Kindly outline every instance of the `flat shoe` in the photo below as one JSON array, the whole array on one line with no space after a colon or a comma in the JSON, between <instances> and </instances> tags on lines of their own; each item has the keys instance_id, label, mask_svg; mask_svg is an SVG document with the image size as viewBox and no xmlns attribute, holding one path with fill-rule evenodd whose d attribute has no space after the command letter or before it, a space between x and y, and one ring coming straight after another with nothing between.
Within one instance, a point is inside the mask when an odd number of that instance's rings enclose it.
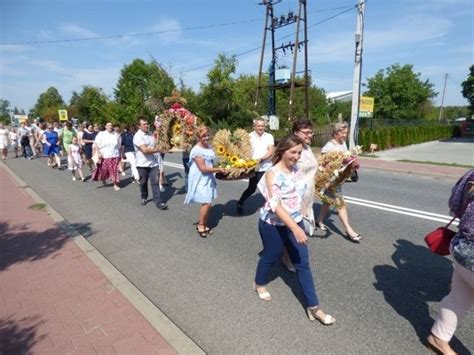
<instances>
[{"instance_id":1,"label":"flat shoe","mask_svg":"<svg viewBox=\"0 0 474 355\"><path fill-rule=\"evenodd\" d=\"M254 291L257 292L258 296L260 299L269 302L267 301L271 301L271 296L269 292L267 291L263 292L259 292L255 283L254 282L253 287Z\"/></svg>"}]
</instances>

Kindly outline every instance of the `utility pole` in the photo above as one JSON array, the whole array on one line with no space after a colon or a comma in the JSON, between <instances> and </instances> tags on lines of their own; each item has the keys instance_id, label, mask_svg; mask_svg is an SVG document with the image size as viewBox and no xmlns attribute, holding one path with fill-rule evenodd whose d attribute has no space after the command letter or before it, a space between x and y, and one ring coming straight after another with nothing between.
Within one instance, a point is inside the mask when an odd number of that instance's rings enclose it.
<instances>
[{"instance_id":1,"label":"utility pole","mask_svg":"<svg viewBox=\"0 0 474 355\"><path fill-rule=\"evenodd\" d=\"M276 115L276 89L290 89L289 101L288 105L289 119L292 119L292 109L294 93L296 87L305 87L305 115L309 118L309 97L308 90L309 84L307 42L307 15L306 4L307 0L299 0L299 8L297 16L291 10L287 15L275 16L274 11L274 6L283 0L263 0L260 5L266 5L266 15L261 53L259 65L258 82L254 105L257 112L259 102L260 90L265 87L268 88L269 102L268 117ZM277 47L275 45L275 33L277 29L290 25L296 23L295 42L290 42ZM281 50L284 54L289 50L293 55L292 65L288 78L281 78L281 69L278 65L278 54ZM271 59L268 74L268 85L262 85L263 64L267 37L266 32L270 31L271 41ZM296 82L296 72L297 52L304 46L304 84ZM300 39L301 26L300 21L304 21L303 35L304 39Z\"/></svg>"},{"instance_id":2,"label":"utility pole","mask_svg":"<svg viewBox=\"0 0 474 355\"><path fill-rule=\"evenodd\" d=\"M440 108L439 115L439 121L443 120L442 119L443 108L444 102L445 93L447 80L449 75L447 72L445 75L444 73L444 85L442 97Z\"/></svg>"},{"instance_id":3,"label":"utility pole","mask_svg":"<svg viewBox=\"0 0 474 355\"><path fill-rule=\"evenodd\" d=\"M353 80L352 104L350 125L349 146L350 150L356 146L358 139L358 124L360 100L361 76L362 63L363 41L364 24L365 6L365 0L358 0L357 11L357 21L355 37L355 56Z\"/></svg>"}]
</instances>

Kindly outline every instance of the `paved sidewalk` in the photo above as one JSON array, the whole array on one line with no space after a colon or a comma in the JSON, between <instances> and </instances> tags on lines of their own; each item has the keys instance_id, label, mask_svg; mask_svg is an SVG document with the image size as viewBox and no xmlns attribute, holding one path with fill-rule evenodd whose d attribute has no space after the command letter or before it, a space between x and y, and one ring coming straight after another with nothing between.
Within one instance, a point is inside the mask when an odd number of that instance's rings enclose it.
<instances>
[{"instance_id":1,"label":"paved sidewalk","mask_svg":"<svg viewBox=\"0 0 474 355\"><path fill-rule=\"evenodd\" d=\"M402 162L389 160L385 160L378 158L369 158L359 157L361 169L376 169L396 172L409 173L420 175L427 175L439 177L446 177L455 179L459 179L469 168L444 166L440 165L420 163Z\"/></svg>"},{"instance_id":2,"label":"paved sidewalk","mask_svg":"<svg viewBox=\"0 0 474 355\"><path fill-rule=\"evenodd\" d=\"M17 185L1 164L0 171L0 354L94 354L98 353L111 354L121 353L132 354L173 354L177 353L124 296L117 290L84 252L60 229L43 209L26 191Z\"/></svg>"}]
</instances>

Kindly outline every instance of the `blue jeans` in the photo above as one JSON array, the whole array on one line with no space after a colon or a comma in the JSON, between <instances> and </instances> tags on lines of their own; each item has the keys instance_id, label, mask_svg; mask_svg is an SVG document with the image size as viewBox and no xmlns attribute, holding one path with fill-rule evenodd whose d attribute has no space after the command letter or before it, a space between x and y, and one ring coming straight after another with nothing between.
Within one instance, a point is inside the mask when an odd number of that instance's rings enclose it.
<instances>
[{"instance_id":1,"label":"blue jeans","mask_svg":"<svg viewBox=\"0 0 474 355\"><path fill-rule=\"evenodd\" d=\"M259 219L258 229L263 243L263 249L257 268L255 280L256 285L262 286L266 285L268 281L267 276L271 268L282 256L284 247L286 247L290 258L296 269L296 274L306 302L306 307L312 307L319 306L319 300L316 291L309 263L309 255L307 245L298 243L293 233L285 226L277 226L269 224ZM303 224L300 221L300 226Z\"/></svg>"}]
</instances>

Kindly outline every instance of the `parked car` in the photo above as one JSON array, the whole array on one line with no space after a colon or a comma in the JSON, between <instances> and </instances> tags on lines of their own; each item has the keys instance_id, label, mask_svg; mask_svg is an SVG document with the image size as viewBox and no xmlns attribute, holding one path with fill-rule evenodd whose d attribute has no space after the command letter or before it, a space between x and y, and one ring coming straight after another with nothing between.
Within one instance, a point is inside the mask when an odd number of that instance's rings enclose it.
<instances>
[{"instance_id":1,"label":"parked car","mask_svg":"<svg viewBox=\"0 0 474 355\"><path fill-rule=\"evenodd\" d=\"M461 135L462 137L474 135L474 119L470 118L465 118L465 120L461 121Z\"/></svg>"}]
</instances>

